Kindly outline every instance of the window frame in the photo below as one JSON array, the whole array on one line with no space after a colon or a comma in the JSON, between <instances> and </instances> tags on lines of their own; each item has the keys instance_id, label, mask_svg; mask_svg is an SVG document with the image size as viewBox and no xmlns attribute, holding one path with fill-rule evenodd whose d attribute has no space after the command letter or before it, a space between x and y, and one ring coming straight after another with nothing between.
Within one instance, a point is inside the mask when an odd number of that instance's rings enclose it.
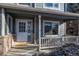
<instances>
[{"instance_id":1,"label":"window frame","mask_svg":"<svg viewBox=\"0 0 79 59\"><path fill-rule=\"evenodd\" d=\"M58 21L46 20L44 20L43 23L43 36L56 36L60 35L60 22ZM52 35L54 34L50 35L46 35L45 32L45 22L57 23L58 25L58 34L56 35Z\"/></svg>"}]
</instances>

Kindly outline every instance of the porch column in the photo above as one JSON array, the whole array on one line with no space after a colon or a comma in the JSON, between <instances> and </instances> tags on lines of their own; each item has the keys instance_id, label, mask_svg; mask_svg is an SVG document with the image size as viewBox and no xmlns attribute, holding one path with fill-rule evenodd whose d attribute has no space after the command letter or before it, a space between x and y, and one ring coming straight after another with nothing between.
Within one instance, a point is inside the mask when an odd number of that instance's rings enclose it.
<instances>
[{"instance_id":1,"label":"porch column","mask_svg":"<svg viewBox=\"0 0 79 59\"><path fill-rule=\"evenodd\" d=\"M39 23L39 50L40 52L40 48L41 40L41 15L38 15Z\"/></svg>"},{"instance_id":2,"label":"porch column","mask_svg":"<svg viewBox=\"0 0 79 59\"><path fill-rule=\"evenodd\" d=\"M1 31L2 31L1 35L4 36L5 34L5 12L4 8L1 9L1 13L2 23L2 27Z\"/></svg>"}]
</instances>

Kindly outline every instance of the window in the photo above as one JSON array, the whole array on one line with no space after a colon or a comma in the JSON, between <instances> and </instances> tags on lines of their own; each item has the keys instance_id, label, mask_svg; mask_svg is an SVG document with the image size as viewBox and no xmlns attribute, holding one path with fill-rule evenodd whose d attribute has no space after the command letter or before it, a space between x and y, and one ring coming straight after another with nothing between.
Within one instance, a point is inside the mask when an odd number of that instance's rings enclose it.
<instances>
[{"instance_id":1,"label":"window","mask_svg":"<svg viewBox=\"0 0 79 59\"><path fill-rule=\"evenodd\" d=\"M59 3L45 3L44 6L44 8L50 8L48 9L52 8L50 9L55 9L59 8Z\"/></svg>"},{"instance_id":2,"label":"window","mask_svg":"<svg viewBox=\"0 0 79 59\"><path fill-rule=\"evenodd\" d=\"M53 4L51 3L45 3L45 6L49 7L53 7Z\"/></svg>"},{"instance_id":3,"label":"window","mask_svg":"<svg viewBox=\"0 0 79 59\"><path fill-rule=\"evenodd\" d=\"M52 23L50 22L45 22L45 28L44 26L45 30L44 29L45 33L46 34L52 34L51 31L52 27Z\"/></svg>"},{"instance_id":4,"label":"window","mask_svg":"<svg viewBox=\"0 0 79 59\"><path fill-rule=\"evenodd\" d=\"M59 6L58 3L55 3L54 6L56 8L60 7Z\"/></svg>"},{"instance_id":5,"label":"window","mask_svg":"<svg viewBox=\"0 0 79 59\"><path fill-rule=\"evenodd\" d=\"M58 25L59 27L58 23L50 22L44 22L44 34L47 35L58 35Z\"/></svg>"}]
</instances>

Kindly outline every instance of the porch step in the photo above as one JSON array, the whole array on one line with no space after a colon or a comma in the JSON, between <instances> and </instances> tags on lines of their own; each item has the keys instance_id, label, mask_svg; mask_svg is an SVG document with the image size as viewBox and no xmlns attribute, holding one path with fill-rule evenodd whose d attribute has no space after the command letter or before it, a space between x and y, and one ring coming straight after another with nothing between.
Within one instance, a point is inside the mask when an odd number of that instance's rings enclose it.
<instances>
[{"instance_id":1,"label":"porch step","mask_svg":"<svg viewBox=\"0 0 79 59\"><path fill-rule=\"evenodd\" d=\"M26 46L31 43L27 42L15 42L15 46Z\"/></svg>"},{"instance_id":2,"label":"porch step","mask_svg":"<svg viewBox=\"0 0 79 59\"><path fill-rule=\"evenodd\" d=\"M36 52L37 54L37 47L35 46L30 46L32 45L28 46L16 46L11 48L6 55L7 56L31 56L35 54Z\"/></svg>"}]
</instances>

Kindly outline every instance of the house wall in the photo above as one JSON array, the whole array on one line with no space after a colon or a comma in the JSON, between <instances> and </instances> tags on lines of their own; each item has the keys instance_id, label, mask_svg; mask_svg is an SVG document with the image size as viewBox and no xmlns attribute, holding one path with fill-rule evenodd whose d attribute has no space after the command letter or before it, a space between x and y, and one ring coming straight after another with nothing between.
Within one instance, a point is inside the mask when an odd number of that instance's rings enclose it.
<instances>
[{"instance_id":1,"label":"house wall","mask_svg":"<svg viewBox=\"0 0 79 59\"><path fill-rule=\"evenodd\" d=\"M66 27L67 26L66 30L67 29L66 31L67 35L72 35L77 36L78 34L78 20L73 20L65 22L67 23Z\"/></svg>"},{"instance_id":2,"label":"house wall","mask_svg":"<svg viewBox=\"0 0 79 59\"><path fill-rule=\"evenodd\" d=\"M2 23L1 19L2 21L1 14L1 9L0 12L0 36L1 34L1 28L2 30L1 23L2 25L1 21Z\"/></svg>"}]
</instances>

